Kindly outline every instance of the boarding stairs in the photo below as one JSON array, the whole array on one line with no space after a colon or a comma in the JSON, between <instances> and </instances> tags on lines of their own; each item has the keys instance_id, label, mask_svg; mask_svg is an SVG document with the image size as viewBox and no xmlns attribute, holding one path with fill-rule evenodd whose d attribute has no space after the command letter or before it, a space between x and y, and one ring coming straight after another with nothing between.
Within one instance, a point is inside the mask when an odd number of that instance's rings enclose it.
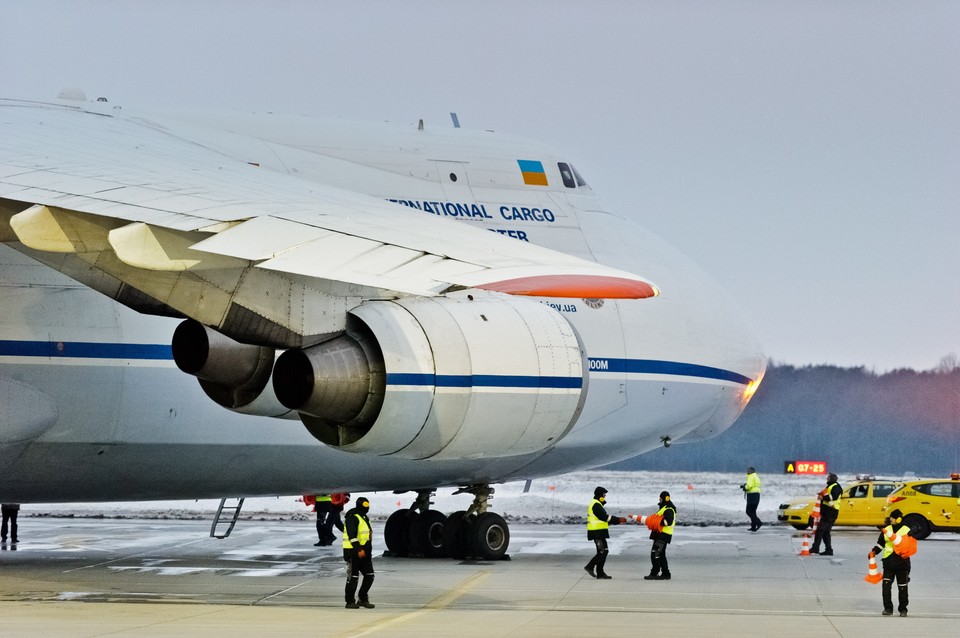
<instances>
[{"instance_id":1,"label":"boarding stairs","mask_svg":"<svg viewBox=\"0 0 960 638\"><path fill-rule=\"evenodd\" d=\"M222 498L212 524L210 532L210 537L221 539L228 537L234 528L238 519L245 499L243 498Z\"/></svg>"}]
</instances>

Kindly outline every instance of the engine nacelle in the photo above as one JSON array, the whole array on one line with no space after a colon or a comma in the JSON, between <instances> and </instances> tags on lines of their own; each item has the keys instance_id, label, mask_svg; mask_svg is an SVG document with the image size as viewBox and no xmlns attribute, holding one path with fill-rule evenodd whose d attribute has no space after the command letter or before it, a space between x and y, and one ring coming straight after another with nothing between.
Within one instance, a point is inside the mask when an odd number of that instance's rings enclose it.
<instances>
[{"instance_id":1,"label":"engine nacelle","mask_svg":"<svg viewBox=\"0 0 960 638\"><path fill-rule=\"evenodd\" d=\"M279 402L274 394L270 379L276 354L273 348L242 344L193 320L186 320L176 328L172 342L173 359L180 370L197 377L202 388L208 397L223 407L239 413L263 416L296 418L294 413Z\"/></svg>"},{"instance_id":2,"label":"engine nacelle","mask_svg":"<svg viewBox=\"0 0 960 638\"><path fill-rule=\"evenodd\" d=\"M430 458L445 459L519 455L541 451L558 442L574 425L586 398L588 373L584 352L574 329L560 314L545 305L518 297L465 296L436 298L416 297L365 303L350 311L347 335L304 350L289 350L278 358L273 375L276 395L284 405L300 412L303 421L315 438L343 450L416 459Z\"/></svg>"}]
</instances>

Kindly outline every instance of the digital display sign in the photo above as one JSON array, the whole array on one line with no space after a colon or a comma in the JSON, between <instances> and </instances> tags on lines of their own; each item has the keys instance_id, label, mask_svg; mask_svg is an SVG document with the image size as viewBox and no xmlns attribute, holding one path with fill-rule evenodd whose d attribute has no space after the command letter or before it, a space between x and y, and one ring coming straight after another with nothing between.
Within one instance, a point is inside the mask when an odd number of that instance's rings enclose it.
<instances>
[{"instance_id":1,"label":"digital display sign","mask_svg":"<svg viewBox=\"0 0 960 638\"><path fill-rule=\"evenodd\" d=\"M799 460L789 460L785 462L785 474L823 475L827 473L826 462L821 461Z\"/></svg>"}]
</instances>

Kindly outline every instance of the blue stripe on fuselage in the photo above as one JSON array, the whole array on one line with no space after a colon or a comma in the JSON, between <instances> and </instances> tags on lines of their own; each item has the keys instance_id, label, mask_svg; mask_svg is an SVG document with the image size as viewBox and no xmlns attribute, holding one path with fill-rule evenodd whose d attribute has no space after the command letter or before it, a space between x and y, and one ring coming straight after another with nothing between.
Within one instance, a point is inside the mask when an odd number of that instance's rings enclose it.
<instances>
[{"instance_id":1,"label":"blue stripe on fuselage","mask_svg":"<svg viewBox=\"0 0 960 638\"><path fill-rule=\"evenodd\" d=\"M387 373L387 385L427 386L468 388L466 387L501 387L524 388L562 388L569 389L582 387L583 381L581 377L537 376L513 375L437 375L426 373Z\"/></svg>"},{"instance_id":2,"label":"blue stripe on fuselage","mask_svg":"<svg viewBox=\"0 0 960 638\"><path fill-rule=\"evenodd\" d=\"M171 345L149 344L80 342L46 341L26 341L0 340L0 356L50 357L108 359L163 360L173 360Z\"/></svg>"},{"instance_id":3,"label":"blue stripe on fuselage","mask_svg":"<svg viewBox=\"0 0 960 638\"><path fill-rule=\"evenodd\" d=\"M633 373L640 374L655 374L696 377L728 381L745 385L751 382L750 378L735 372L713 367L694 364L657 360L589 358L591 372Z\"/></svg>"},{"instance_id":4,"label":"blue stripe on fuselage","mask_svg":"<svg viewBox=\"0 0 960 638\"><path fill-rule=\"evenodd\" d=\"M173 360L171 346L157 344L0 340L0 356L65 358L156 360ZM407 373L389 373L387 377L387 384L394 385L452 387L576 388L582 387L582 379L578 377L517 375L442 375ZM747 385L752 379L729 370L695 364L656 360L604 358L589 358L589 366L592 373L618 373L657 374L703 378L726 381Z\"/></svg>"}]
</instances>

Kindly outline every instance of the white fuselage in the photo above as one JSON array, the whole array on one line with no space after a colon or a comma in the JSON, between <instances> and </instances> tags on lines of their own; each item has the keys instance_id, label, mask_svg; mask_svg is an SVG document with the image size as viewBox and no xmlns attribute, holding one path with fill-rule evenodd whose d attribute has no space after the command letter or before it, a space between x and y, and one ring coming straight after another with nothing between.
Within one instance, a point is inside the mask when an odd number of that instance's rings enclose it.
<instances>
[{"instance_id":1,"label":"white fuselage","mask_svg":"<svg viewBox=\"0 0 960 638\"><path fill-rule=\"evenodd\" d=\"M480 132L351 125L300 118L246 115L150 114L144 119L161 122L176 135L258 167L388 200L454 224L467 224L635 273L658 286L659 296L646 299L542 299L575 327L590 366L585 403L573 429L548 450L530 454L448 460L398 458L341 451L316 441L297 420L242 415L223 409L207 398L193 378L177 370L167 348L179 319L142 315L32 259L31 251L14 242L0 245L0 393L7 415L0 418L0 496L5 502L114 500L240 496L341 491L409 489L488 483L550 475L611 463L648 451L668 440L694 440L714 436L730 426L747 403L766 366L761 351L728 296L692 262L640 226L601 209L591 189L575 178L565 185L558 166L570 160L529 141ZM511 188L501 174L502 157L542 157L549 186L536 190Z\"/></svg>"}]
</instances>

